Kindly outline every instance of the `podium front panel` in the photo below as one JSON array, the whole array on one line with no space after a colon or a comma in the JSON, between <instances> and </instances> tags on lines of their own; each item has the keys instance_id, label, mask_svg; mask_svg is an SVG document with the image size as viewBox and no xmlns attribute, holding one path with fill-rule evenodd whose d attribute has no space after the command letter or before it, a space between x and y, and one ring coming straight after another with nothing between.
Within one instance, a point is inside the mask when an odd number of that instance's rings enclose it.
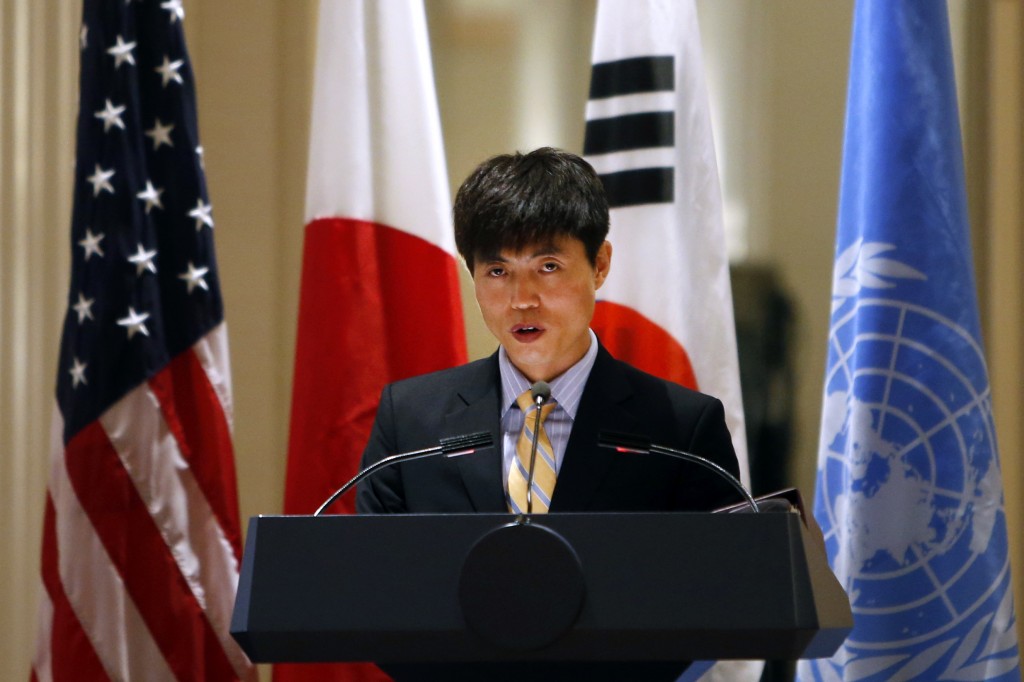
<instances>
[{"instance_id":1,"label":"podium front panel","mask_svg":"<svg viewBox=\"0 0 1024 682\"><path fill-rule=\"evenodd\" d=\"M497 645L468 628L459 600L459 585L465 560L481 539L514 522L511 515L406 515L310 517L300 516L260 517L251 519L232 631L253 661L368 661L391 662L555 660L659 661L741 658L791 658L829 656L839 647L852 625L846 598L797 514L699 514L677 513L587 514L568 513L534 516L530 523L548 528L565 540L579 559L585 591L575 622L554 642L528 651ZM507 560L530 571L530 556L508 556Z\"/></svg>"}]
</instances>

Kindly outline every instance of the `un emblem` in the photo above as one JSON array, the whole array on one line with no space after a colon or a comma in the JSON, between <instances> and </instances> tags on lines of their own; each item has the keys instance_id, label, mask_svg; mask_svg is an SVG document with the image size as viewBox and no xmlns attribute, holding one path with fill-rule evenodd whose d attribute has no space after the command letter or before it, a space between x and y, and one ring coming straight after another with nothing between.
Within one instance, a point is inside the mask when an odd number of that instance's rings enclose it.
<instances>
[{"instance_id":1,"label":"un emblem","mask_svg":"<svg viewBox=\"0 0 1024 682\"><path fill-rule=\"evenodd\" d=\"M884 255L893 245L858 241L837 257L821 437L816 514L824 532L831 566L850 597L856 627L834 660L802 664L800 672L821 680L910 679L990 680L1017 667L1016 645L1002 489L984 354L973 335L956 321L922 305L873 293L896 288L900 279L926 279L919 271Z\"/></svg>"}]
</instances>

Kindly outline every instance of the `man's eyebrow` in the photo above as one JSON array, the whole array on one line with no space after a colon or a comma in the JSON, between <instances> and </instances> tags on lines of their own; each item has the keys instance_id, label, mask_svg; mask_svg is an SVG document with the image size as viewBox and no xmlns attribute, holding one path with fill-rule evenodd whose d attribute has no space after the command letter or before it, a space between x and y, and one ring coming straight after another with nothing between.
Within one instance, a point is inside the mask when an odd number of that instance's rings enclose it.
<instances>
[{"instance_id":1,"label":"man's eyebrow","mask_svg":"<svg viewBox=\"0 0 1024 682\"><path fill-rule=\"evenodd\" d=\"M535 258L549 256L555 256L562 255L564 251L558 244L552 241L538 245L534 251L530 255L531 258Z\"/></svg>"},{"instance_id":2,"label":"man's eyebrow","mask_svg":"<svg viewBox=\"0 0 1024 682\"><path fill-rule=\"evenodd\" d=\"M562 255L565 252L555 244L549 243L537 247L528 257L533 258ZM476 257L477 262L500 263L507 263L510 259L505 257L500 253L482 253Z\"/></svg>"},{"instance_id":3,"label":"man's eyebrow","mask_svg":"<svg viewBox=\"0 0 1024 682\"><path fill-rule=\"evenodd\" d=\"M543 247L531 254L531 257L536 258L536 257L553 256L562 255L563 250L553 245Z\"/></svg>"}]
</instances>

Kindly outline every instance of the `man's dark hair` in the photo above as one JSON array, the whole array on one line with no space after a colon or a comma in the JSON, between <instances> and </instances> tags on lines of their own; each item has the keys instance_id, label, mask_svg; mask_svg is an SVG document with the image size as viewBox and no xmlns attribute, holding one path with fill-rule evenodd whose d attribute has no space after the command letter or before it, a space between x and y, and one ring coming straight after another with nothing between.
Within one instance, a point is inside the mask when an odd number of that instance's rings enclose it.
<instances>
[{"instance_id":1,"label":"man's dark hair","mask_svg":"<svg viewBox=\"0 0 1024 682\"><path fill-rule=\"evenodd\" d=\"M454 222L456 246L471 271L477 258L486 259L499 255L505 249L517 252L531 245L550 244L560 237L580 239L591 264L595 263L598 250L606 238L609 227L608 204L601 181L591 166L581 158L566 151L545 147L525 154L518 153L495 156L478 166L459 188L454 204Z\"/></svg>"}]
</instances>

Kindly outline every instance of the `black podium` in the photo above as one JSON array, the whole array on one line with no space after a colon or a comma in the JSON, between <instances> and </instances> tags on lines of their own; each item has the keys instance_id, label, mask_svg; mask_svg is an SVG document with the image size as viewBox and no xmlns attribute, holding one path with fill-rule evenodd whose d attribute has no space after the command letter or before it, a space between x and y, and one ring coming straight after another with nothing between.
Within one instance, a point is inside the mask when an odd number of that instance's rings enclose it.
<instances>
[{"instance_id":1,"label":"black podium","mask_svg":"<svg viewBox=\"0 0 1024 682\"><path fill-rule=\"evenodd\" d=\"M231 632L254 662L376 661L381 662L592 661L665 661L744 658L794 659L832 656L853 626L847 597L828 567L822 544L795 513L729 514L651 513L595 514L571 513L533 516L525 525L510 515L267 516L251 518ZM523 622L541 623L540 630L520 627Z\"/></svg>"}]
</instances>

